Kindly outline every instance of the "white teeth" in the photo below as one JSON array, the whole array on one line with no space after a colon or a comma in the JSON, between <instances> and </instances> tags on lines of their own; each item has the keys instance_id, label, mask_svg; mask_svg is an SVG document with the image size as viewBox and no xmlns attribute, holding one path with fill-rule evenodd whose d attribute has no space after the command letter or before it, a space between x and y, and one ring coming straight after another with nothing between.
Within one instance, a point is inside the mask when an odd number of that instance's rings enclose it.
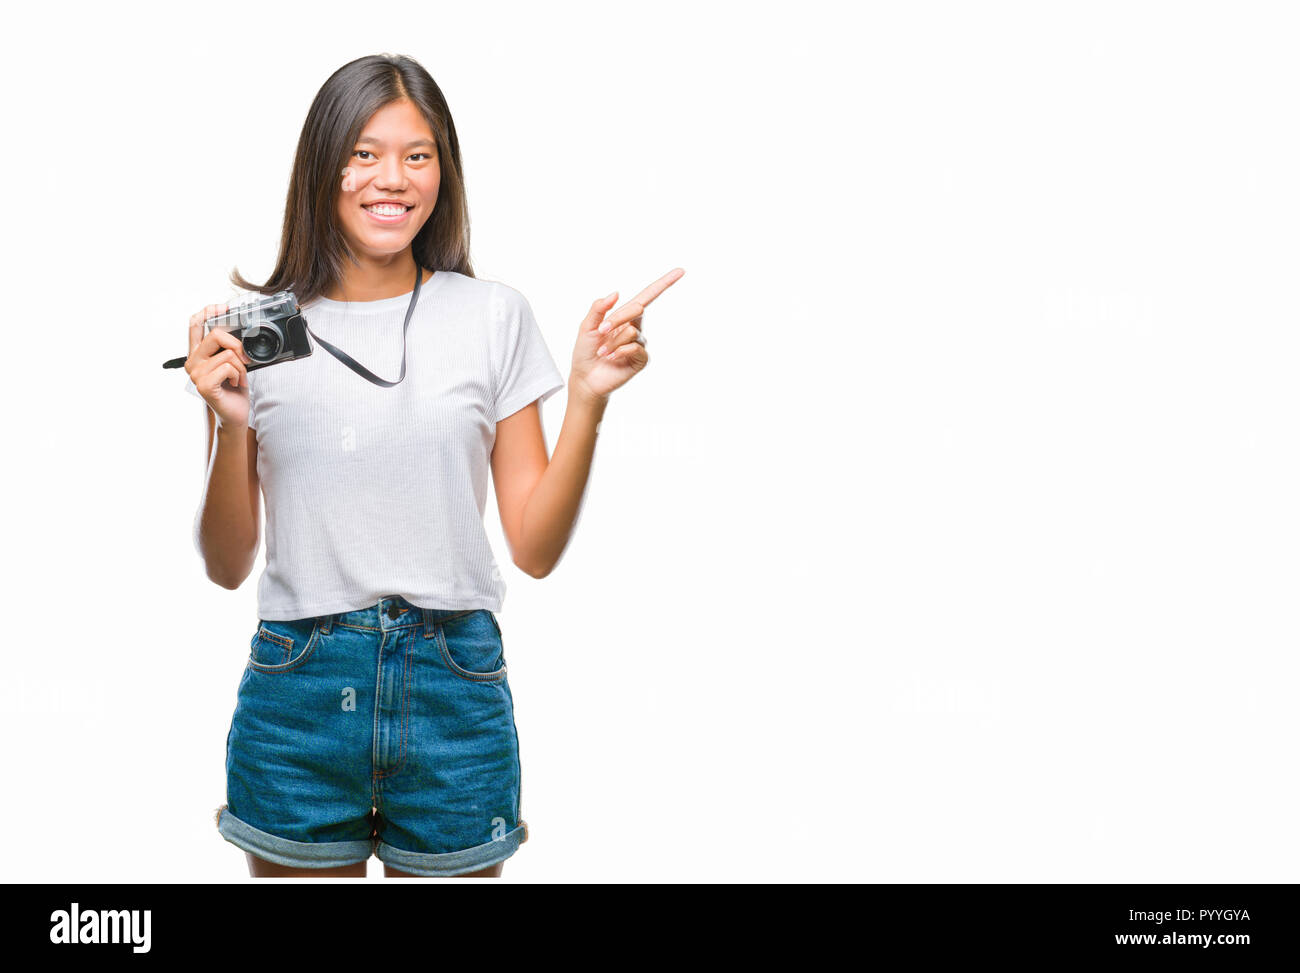
<instances>
[{"instance_id":1,"label":"white teeth","mask_svg":"<svg viewBox=\"0 0 1300 973\"><path fill-rule=\"evenodd\" d=\"M406 211L406 207L397 205L387 204L380 204L363 207L379 215L400 215Z\"/></svg>"}]
</instances>

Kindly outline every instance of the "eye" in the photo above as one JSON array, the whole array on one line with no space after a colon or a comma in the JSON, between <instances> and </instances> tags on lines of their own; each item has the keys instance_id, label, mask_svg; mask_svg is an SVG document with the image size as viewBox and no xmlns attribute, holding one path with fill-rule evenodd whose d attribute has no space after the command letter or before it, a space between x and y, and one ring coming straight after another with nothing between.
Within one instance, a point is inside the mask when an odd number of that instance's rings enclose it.
<instances>
[{"instance_id":1,"label":"eye","mask_svg":"<svg viewBox=\"0 0 1300 973\"><path fill-rule=\"evenodd\" d=\"M416 153L409 157L413 159L420 157L428 159L433 156L429 153ZM367 155L368 156L373 154L367 150L355 150L353 156Z\"/></svg>"}]
</instances>

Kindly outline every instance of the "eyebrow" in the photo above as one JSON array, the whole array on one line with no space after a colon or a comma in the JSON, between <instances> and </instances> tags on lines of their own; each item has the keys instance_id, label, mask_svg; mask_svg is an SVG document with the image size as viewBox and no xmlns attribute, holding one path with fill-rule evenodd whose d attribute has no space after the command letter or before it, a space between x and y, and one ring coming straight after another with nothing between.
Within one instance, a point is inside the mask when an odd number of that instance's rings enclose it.
<instances>
[{"instance_id":1,"label":"eyebrow","mask_svg":"<svg viewBox=\"0 0 1300 973\"><path fill-rule=\"evenodd\" d=\"M436 146L432 139L422 138L410 142L406 144L405 149L409 149L418 146L423 145ZM362 136L357 139L357 144L364 143L376 144L383 145L383 141L377 138L369 136Z\"/></svg>"}]
</instances>

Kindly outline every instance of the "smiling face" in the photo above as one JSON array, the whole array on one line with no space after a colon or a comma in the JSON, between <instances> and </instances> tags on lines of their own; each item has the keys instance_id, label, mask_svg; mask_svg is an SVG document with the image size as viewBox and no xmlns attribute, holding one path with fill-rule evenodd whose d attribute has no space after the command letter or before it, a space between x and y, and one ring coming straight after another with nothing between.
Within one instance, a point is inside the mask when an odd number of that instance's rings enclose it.
<instances>
[{"instance_id":1,"label":"smiling face","mask_svg":"<svg viewBox=\"0 0 1300 973\"><path fill-rule=\"evenodd\" d=\"M386 259L407 248L432 213L439 192L440 172L437 146L428 123L411 101L401 100L384 106L369 118L355 144L347 165L350 172L343 176L337 210L341 229L359 258ZM387 200L388 205L375 205Z\"/></svg>"}]
</instances>

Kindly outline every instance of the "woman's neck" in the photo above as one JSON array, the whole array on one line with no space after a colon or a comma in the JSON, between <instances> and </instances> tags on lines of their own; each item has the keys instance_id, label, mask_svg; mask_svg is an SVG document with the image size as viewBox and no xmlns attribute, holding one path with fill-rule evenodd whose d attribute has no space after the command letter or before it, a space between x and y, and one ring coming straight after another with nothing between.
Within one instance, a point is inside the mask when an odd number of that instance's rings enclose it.
<instances>
[{"instance_id":1,"label":"woman's neck","mask_svg":"<svg viewBox=\"0 0 1300 973\"><path fill-rule=\"evenodd\" d=\"M415 278L415 264L409 249L403 256L382 265L366 262L359 266L350 266L346 269L344 279L325 291L323 296L331 300L350 302L374 301L407 294L413 289ZM421 281L427 283L433 273L425 269Z\"/></svg>"}]
</instances>

